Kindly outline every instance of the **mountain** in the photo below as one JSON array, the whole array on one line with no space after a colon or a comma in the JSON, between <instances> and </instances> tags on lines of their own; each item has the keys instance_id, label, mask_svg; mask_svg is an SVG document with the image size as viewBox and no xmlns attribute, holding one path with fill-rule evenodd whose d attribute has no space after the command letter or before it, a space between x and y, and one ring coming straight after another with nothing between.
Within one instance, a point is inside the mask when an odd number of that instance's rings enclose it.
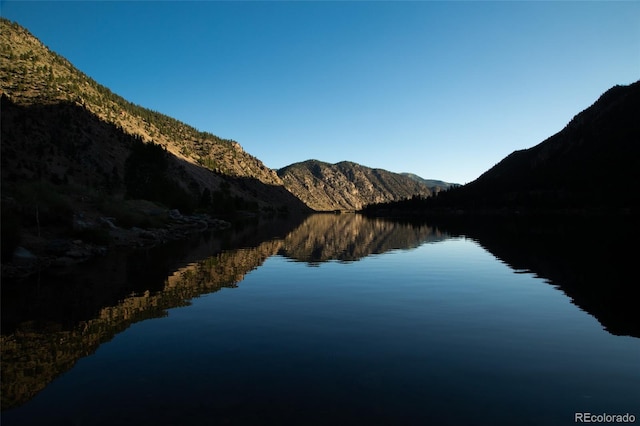
<instances>
[{"instance_id":1,"label":"mountain","mask_svg":"<svg viewBox=\"0 0 640 426\"><path fill-rule=\"evenodd\" d=\"M0 78L2 82L2 177L10 182L36 179L56 182L63 181L94 188L110 188L116 192L126 192L124 187L114 188L115 181L125 181L125 162L138 142L153 143L163 149L168 162L166 174L179 190L198 201L206 188L211 193L224 188L231 196L241 198L260 207L286 205L290 207L302 206L283 187L281 179L258 159L245 152L237 142L203 132L170 117L134 104L115 94L74 67L70 62L50 50L20 25L1 19Z\"/></svg>"},{"instance_id":2,"label":"mountain","mask_svg":"<svg viewBox=\"0 0 640 426\"><path fill-rule=\"evenodd\" d=\"M429 179L425 179L415 174L406 172L401 174L414 180L423 183L431 189L434 194L447 189L457 186L459 184L445 182L440 180Z\"/></svg>"},{"instance_id":3,"label":"mountain","mask_svg":"<svg viewBox=\"0 0 640 426\"><path fill-rule=\"evenodd\" d=\"M618 85L608 90L592 105L578 114L559 132L534 147L513 152L471 183L439 193L437 197L428 199L375 207L371 211L382 208L387 210L423 212L445 211L452 209L467 211L506 211L537 212L552 211L569 213L584 212L637 212L640 205L640 194L636 187L640 179L640 81L624 86Z\"/></svg>"},{"instance_id":4,"label":"mountain","mask_svg":"<svg viewBox=\"0 0 640 426\"><path fill-rule=\"evenodd\" d=\"M215 216L292 214L321 210L356 210L367 204L433 194L429 186L405 176L346 162L334 165L313 161L291 165L276 172L245 151L237 142L201 131L159 112L131 103L77 69L66 59L52 51L19 24L0 18L0 100L2 112L0 125L2 193L2 259L10 259L20 245L40 261L51 252L50 241L62 238L102 245L118 240L120 245L137 240L130 234L121 234L120 229L165 229L176 220L184 222L182 214L202 213ZM164 240L167 233L157 232L145 236L156 241ZM210 221L191 215L187 221L195 225Z\"/></svg>"},{"instance_id":5,"label":"mountain","mask_svg":"<svg viewBox=\"0 0 640 426\"><path fill-rule=\"evenodd\" d=\"M316 160L308 160L281 168L277 172L287 189L301 200L308 206L317 211L352 210L359 210L367 204L398 200L418 195L427 197L432 194L431 188L406 176L380 169L374 169L351 162L345 161L334 164L327 163Z\"/></svg>"},{"instance_id":6,"label":"mountain","mask_svg":"<svg viewBox=\"0 0 640 426\"><path fill-rule=\"evenodd\" d=\"M178 209L188 213L196 209L217 215L227 216L244 210L256 215L290 212L308 212L309 208L285 189L276 172L248 153L236 142L203 132L170 117L134 104L115 94L80 71L64 58L53 52L20 25L0 18L1 146L3 257L8 256L20 241L30 240L33 247L45 244L45 240L68 234L80 222L75 218L82 217L83 224L105 219L120 226L160 226L158 210ZM141 210L132 208L131 200L152 201L156 206ZM39 243L33 243L27 234L36 235Z\"/></svg>"},{"instance_id":7,"label":"mountain","mask_svg":"<svg viewBox=\"0 0 640 426\"><path fill-rule=\"evenodd\" d=\"M114 125L125 133L137 135L145 142L154 141L178 159L224 175L255 178L266 184L277 185L281 183L274 171L267 168L256 158L244 152L241 146L235 141L220 138L207 132L201 132L179 121L155 111L136 105L113 93L77 69L64 58L51 51L24 28L2 18L2 50L1 55L3 91L15 104L23 106L34 105L73 105L81 107L100 120ZM207 178L200 178L199 183L205 185Z\"/></svg>"},{"instance_id":8,"label":"mountain","mask_svg":"<svg viewBox=\"0 0 640 426\"><path fill-rule=\"evenodd\" d=\"M545 206L552 208L570 208L637 207L640 200L636 185L640 180L640 81L627 86L616 86L608 90L591 106L574 117L564 129L532 148L516 151L505 158L464 189L469 196L488 206L502 206L507 205L528 207Z\"/></svg>"}]
</instances>

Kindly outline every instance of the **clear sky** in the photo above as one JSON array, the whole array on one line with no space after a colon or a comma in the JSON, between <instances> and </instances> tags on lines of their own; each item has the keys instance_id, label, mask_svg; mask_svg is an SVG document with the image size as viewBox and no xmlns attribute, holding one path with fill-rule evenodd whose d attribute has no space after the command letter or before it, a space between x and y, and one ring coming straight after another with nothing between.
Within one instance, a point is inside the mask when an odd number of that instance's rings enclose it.
<instances>
[{"instance_id":1,"label":"clear sky","mask_svg":"<svg viewBox=\"0 0 640 426\"><path fill-rule=\"evenodd\" d=\"M470 182L514 150L531 147L562 129L574 115L591 105L607 88L640 80L640 2L365 2L213 2L143 1L59 2L1 1L1 15L26 27L51 49L70 60L77 68L128 100L179 119L195 127L238 142L272 169L312 158L332 163L347 160L396 172L412 172L424 177L459 183Z\"/></svg>"}]
</instances>

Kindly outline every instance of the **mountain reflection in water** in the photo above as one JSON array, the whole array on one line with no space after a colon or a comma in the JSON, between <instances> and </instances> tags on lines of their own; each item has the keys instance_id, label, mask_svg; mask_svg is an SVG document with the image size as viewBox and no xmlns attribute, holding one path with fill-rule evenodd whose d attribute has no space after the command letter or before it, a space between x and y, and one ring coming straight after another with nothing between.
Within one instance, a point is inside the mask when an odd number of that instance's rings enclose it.
<instances>
[{"instance_id":1,"label":"mountain reflection in water","mask_svg":"<svg viewBox=\"0 0 640 426\"><path fill-rule=\"evenodd\" d=\"M515 270L531 271L563 291L577 307L592 315L612 334L640 337L640 312L637 308L637 291L639 287L637 276L637 257L635 249L640 235L640 227L635 216L625 217L559 217L541 218L471 218L442 221L438 225L452 236L461 235L475 240L488 251Z\"/></svg>"},{"instance_id":2,"label":"mountain reflection in water","mask_svg":"<svg viewBox=\"0 0 640 426\"><path fill-rule=\"evenodd\" d=\"M136 322L167 315L167 309L189 305L191 299L237 285L251 271L275 254L314 265L329 261L353 262L370 255L397 249L408 249L460 235L472 238L514 269L531 271L564 291L579 307L595 316L610 333L640 336L638 313L631 307L631 261L629 252L616 245L617 234L604 232L601 227L590 227L594 231L585 233L585 227L522 223L441 223L437 225L421 223L403 223L379 219L369 219L356 214L317 214L297 223L262 224L256 229L248 228L234 235L214 236L202 234L196 239L148 250L117 254L80 267L71 275L56 276L43 274L32 281L2 284L2 410L24 404L55 378L73 367L78 360L95 352L99 346Z\"/></svg>"},{"instance_id":3,"label":"mountain reflection in water","mask_svg":"<svg viewBox=\"0 0 640 426\"><path fill-rule=\"evenodd\" d=\"M260 266L266 258L279 253L291 258L312 263L331 260L357 260L368 255L393 249L413 247L435 237L433 229L425 225L410 225L369 219L353 214L338 215L321 214L311 216L292 231L296 223L262 223L259 233L254 229L232 236L227 235L217 238L203 235L194 240L178 242L148 250L117 254L81 267L72 275L57 276L45 275L26 282L8 283L2 286L2 408L7 409L25 403L55 378L69 369L81 358L95 352L99 346L138 321L165 316L168 309L188 305L190 299L228 287L233 287L243 279L246 273ZM251 240L261 234L266 241ZM231 249L236 244L242 248ZM174 269L170 265L182 265Z\"/></svg>"},{"instance_id":4,"label":"mountain reflection in water","mask_svg":"<svg viewBox=\"0 0 640 426\"><path fill-rule=\"evenodd\" d=\"M312 265L332 260L345 261L356 261L372 254L379 254L396 249L408 249L417 247L423 243L440 241L448 237L430 225L420 223L414 224L380 220L372 220L356 214L317 214L309 217L294 231L287 235L278 254L294 260L306 262Z\"/></svg>"}]
</instances>

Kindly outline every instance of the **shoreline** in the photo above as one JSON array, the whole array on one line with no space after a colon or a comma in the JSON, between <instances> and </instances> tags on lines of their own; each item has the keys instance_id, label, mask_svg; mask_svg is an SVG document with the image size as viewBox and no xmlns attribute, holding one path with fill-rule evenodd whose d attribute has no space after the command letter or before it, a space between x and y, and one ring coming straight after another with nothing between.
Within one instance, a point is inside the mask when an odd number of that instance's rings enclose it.
<instances>
[{"instance_id":1,"label":"shoreline","mask_svg":"<svg viewBox=\"0 0 640 426\"><path fill-rule=\"evenodd\" d=\"M232 228L231 222L213 217L207 214L182 215L178 210L169 210L167 216L168 220L164 226L156 227L144 227L133 226L128 228L115 226L113 218L100 217L89 219L75 216L73 230L67 231L46 228L41 230L24 230L21 240L9 261L3 261L1 267L1 278L13 281L20 281L44 270L69 268L116 250L127 249L149 249L173 241L186 239L195 234L207 231L223 231Z\"/></svg>"}]
</instances>

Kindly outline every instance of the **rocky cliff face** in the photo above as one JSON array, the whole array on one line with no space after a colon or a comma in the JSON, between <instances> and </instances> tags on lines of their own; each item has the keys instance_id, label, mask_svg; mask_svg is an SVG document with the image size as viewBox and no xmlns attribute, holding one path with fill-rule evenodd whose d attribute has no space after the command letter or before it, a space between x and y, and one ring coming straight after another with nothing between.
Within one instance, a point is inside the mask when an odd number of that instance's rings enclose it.
<instances>
[{"instance_id":1,"label":"rocky cliff face","mask_svg":"<svg viewBox=\"0 0 640 426\"><path fill-rule=\"evenodd\" d=\"M352 210L358 210L368 204L398 200L416 195L427 197L433 193L425 184L405 176L380 169L373 169L354 163L345 161L335 164L331 164L315 160L309 160L300 163L296 163L278 170L278 174L288 190L300 199L308 206L317 211Z\"/></svg>"}]
</instances>

